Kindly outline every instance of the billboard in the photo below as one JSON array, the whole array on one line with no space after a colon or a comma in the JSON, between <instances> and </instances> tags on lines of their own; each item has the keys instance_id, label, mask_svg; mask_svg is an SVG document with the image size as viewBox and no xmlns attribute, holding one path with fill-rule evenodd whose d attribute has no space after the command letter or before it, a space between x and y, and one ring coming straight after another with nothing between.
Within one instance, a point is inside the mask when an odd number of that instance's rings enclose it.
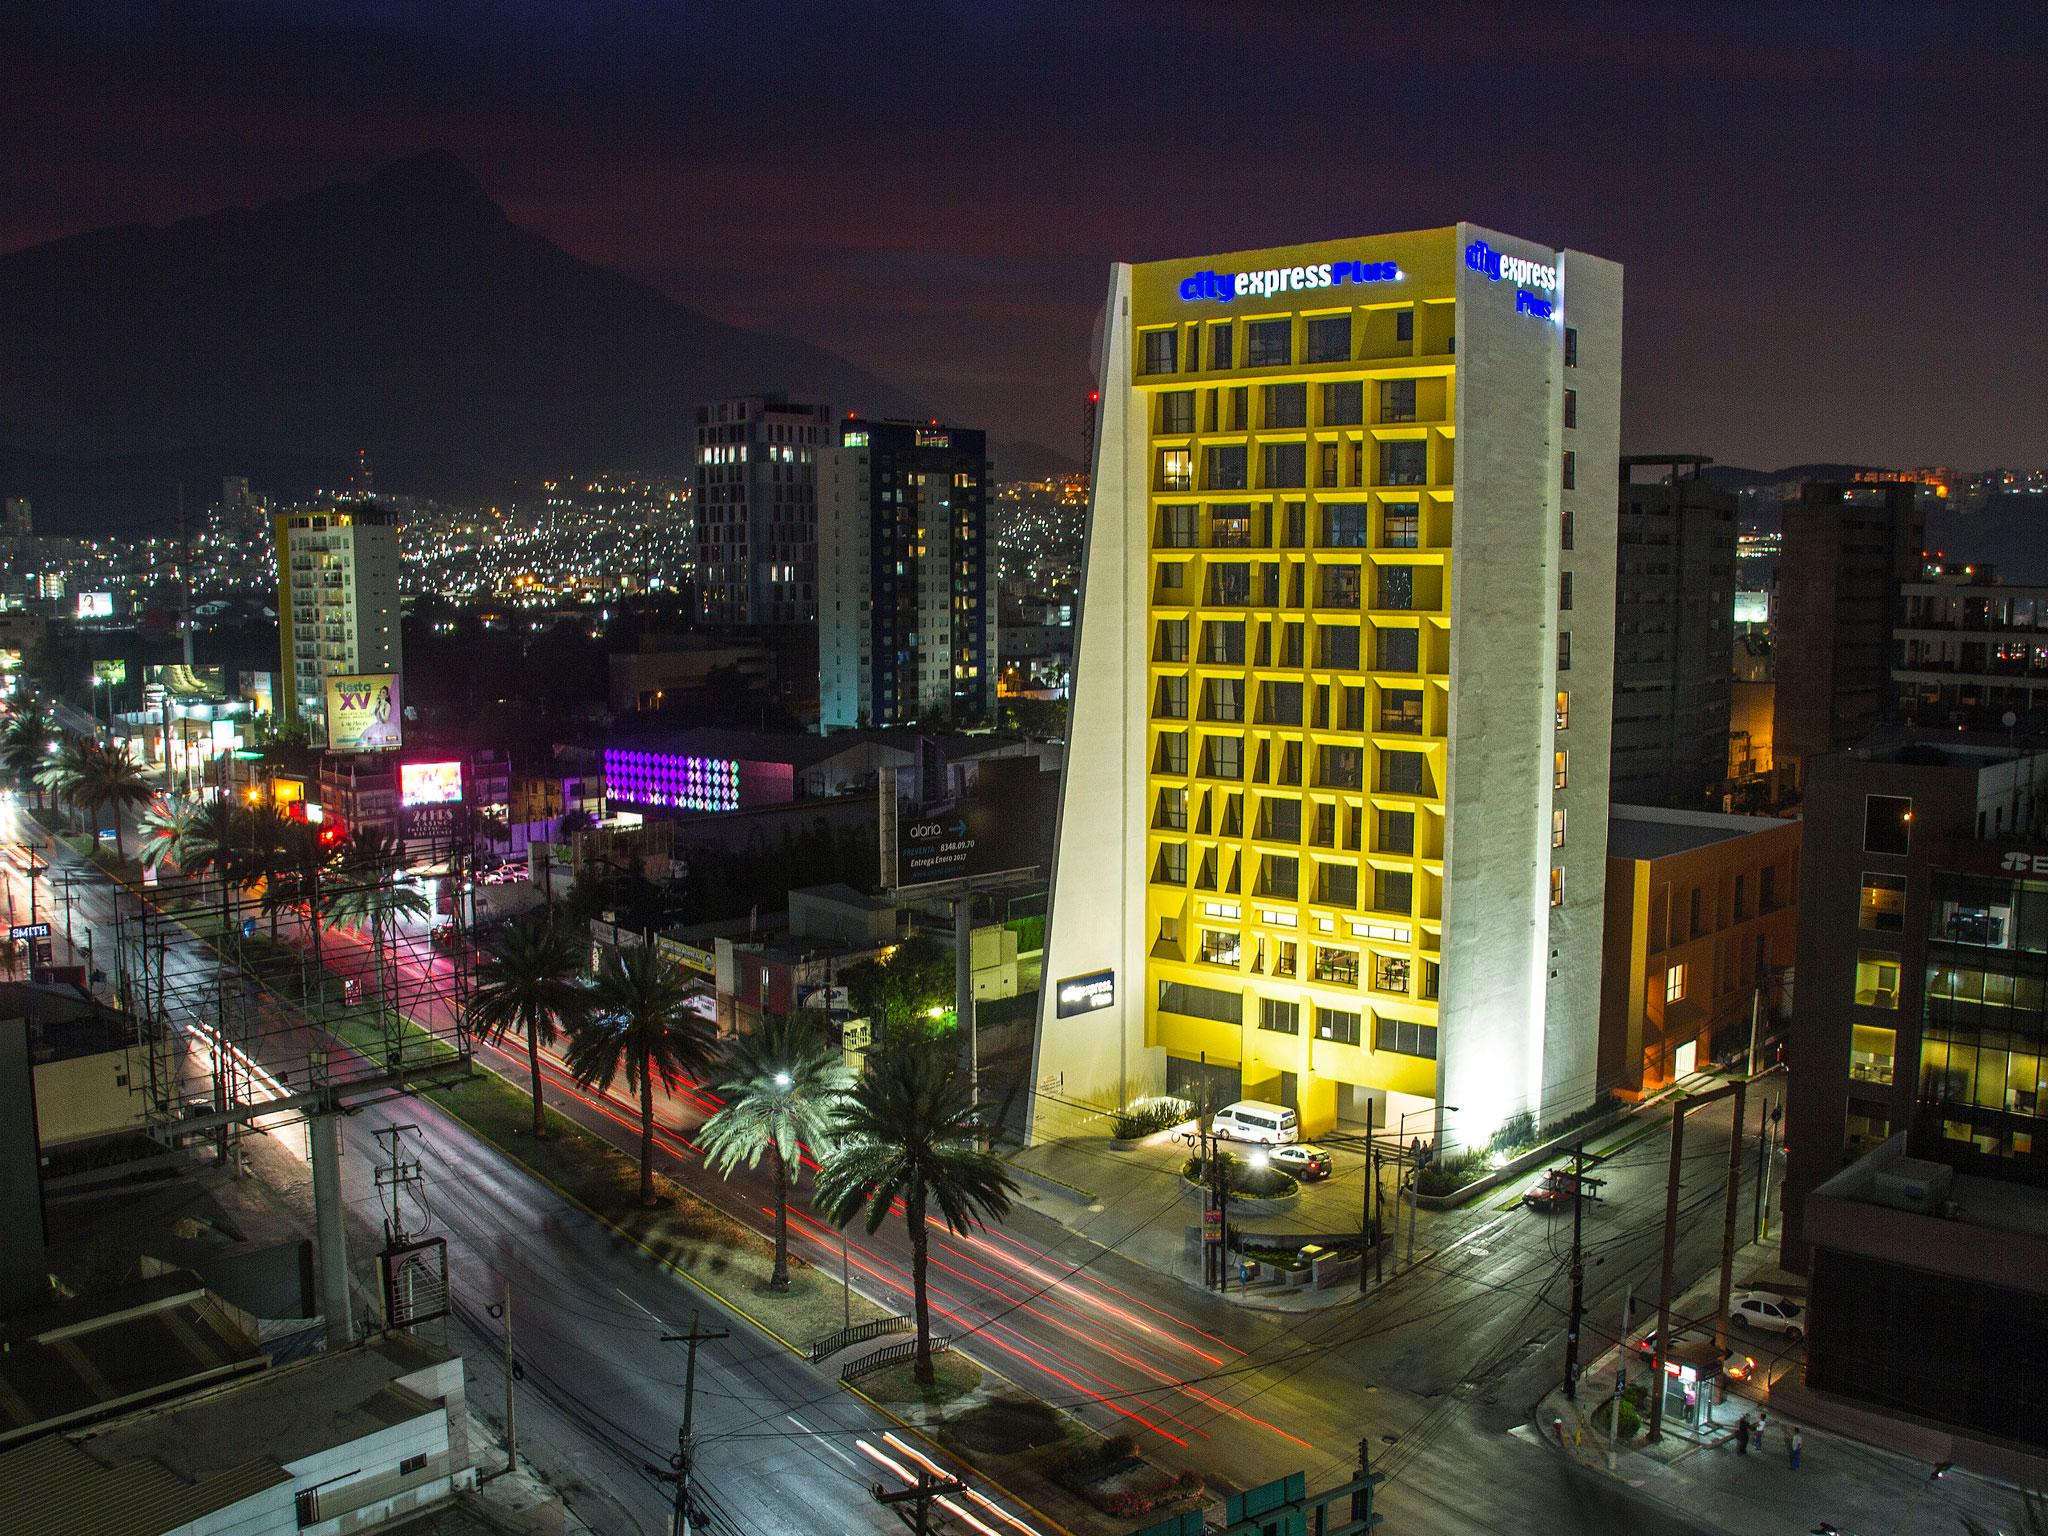
<instances>
[{"instance_id":1,"label":"billboard","mask_svg":"<svg viewBox=\"0 0 2048 1536\"><path fill-rule=\"evenodd\" d=\"M108 592L81 592L76 595L76 617L81 620L104 619L113 617L113 595Z\"/></svg>"},{"instance_id":2,"label":"billboard","mask_svg":"<svg viewBox=\"0 0 2048 1536\"><path fill-rule=\"evenodd\" d=\"M127 664L126 659L95 660L92 664L93 681L96 686L118 687L127 684Z\"/></svg>"},{"instance_id":3,"label":"billboard","mask_svg":"<svg viewBox=\"0 0 2048 1536\"><path fill-rule=\"evenodd\" d=\"M1035 755L939 766L921 760L917 774L882 774L882 874L889 887L900 889L1031 872L1043 864L1048 829L1042 812L1039 764Z\"/></svg>"},{"instance_id":4,"label":"billboard","mask_svg":"<svg viewBox=\"0 0 2048 1536\"><path fill-rule=\"evenodd\" d=\"M402 744L401 725L402 704L399 675L393 672L330 676L326 681L326 709L329 750L340 752L394 750Z\"/></svg>"},{"instance_id":5,"label":"billboard","mask_svg":"<svg viewBox=\"0 0 2048 1536\"><path fill-rule=\"evenodd\" d=\"M454 840L463 826L463 774L461 761L404 762L399 768L399 816L401 836L408 840Z\"/></svg>"},{"instance_id":6,"label":"billboard","mask_svg":"<svg viewBox=\"0 0 2048 1536\"><path fill-rule=\"evenodd\" d=\"M1115 971L1106 969L1079 976L1061 979L1055 989L1057 1017L1064 1018L1112 1007L1115 1002Z\"/></svg>"},{"instance_id":7,"label":"billboard","mask_svg":"<svg viewBox=\"0 0 2048 1536\"><path fill-rule=\"evenodd\" d=\"M1734 593L1733 616L1735 623L1770 623L1769 592L1760 591L1747 591L1739 590Z\"/></svg>"}]
</instances>

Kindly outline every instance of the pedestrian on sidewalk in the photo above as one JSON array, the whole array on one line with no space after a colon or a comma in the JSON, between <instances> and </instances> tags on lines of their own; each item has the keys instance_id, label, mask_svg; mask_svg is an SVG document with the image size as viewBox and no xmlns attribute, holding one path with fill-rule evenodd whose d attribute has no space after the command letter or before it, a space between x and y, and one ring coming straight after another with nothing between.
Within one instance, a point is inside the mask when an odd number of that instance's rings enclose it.
<instances>
[{"instance_id":1,"label":"pedestrian on sidewalk","mask_svg":"<svg viewBox=\"0 0 2048 1536\"><path fill-rule=\"evenodd\" d=\"M1759 1454L1763 1454L1767 1446L1766 1436L1769 1418L1768 1410L1759 1410L1752 1432L1754 1445Z\"/></svg>"},{"instance_id":2,"label":"pedestrian on sidewalk","mask_svg":"<svg viewBox=\"0 0 2048 1536\"><path fill-rule=\"evenodd\" d=\"M1795 1427L1790 1434L1790 1469L1796 1472L1800 1467L1803 1451L1803 1443L1800 1431Z\"/></svg>"},{"instance_id":3,"label":"pedestrian on sidewalk","mask_svg":"<svg viewBox=\"0 0 2048 1536\"><path fill-rule=\"evenodd\" d=\"M1741 1417L1736 1428L1736 1445L1738 1454L1746 1455L1749 1448L1749 1439L1752 1427L1752 1421L1746 1411Z\"/></svg>"}]
</instances>

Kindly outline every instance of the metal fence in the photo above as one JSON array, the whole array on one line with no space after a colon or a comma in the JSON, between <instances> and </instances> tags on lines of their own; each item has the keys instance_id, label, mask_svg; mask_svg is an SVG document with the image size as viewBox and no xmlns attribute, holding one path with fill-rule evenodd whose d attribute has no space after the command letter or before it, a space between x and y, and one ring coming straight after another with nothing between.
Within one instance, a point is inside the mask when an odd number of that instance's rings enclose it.
<instances>
[{"instance_id":1,"label":"metal fence","mask_svg":"<svg viewBox=\"0 0 2048 1536\"><path fill-rule=\"evenodd\" d=\"M846 1328L820 1338L810 1345L807 1352L810 1363L816 1364L851 1345L884 1335L910 1332L914 1327L913 1319L907 1315L892 1315Z\"/></svg>"},{"instance_id":2,"label":"metal fence","mask_svg":"<svg viewBox=\"0 0 2048 1536\"><path fill-rule=\"evenodd\" d=\"M917 1350L917 1342L912 1340L904 1343L888 1346L863 1356L843 1366L839 1374L842 1381L851 1381L880 1369L913 1357ZM930 1343L933 1355L949 1351L952 1343L947 1336L933 1336Z\"/></svg>"}]
</instances>

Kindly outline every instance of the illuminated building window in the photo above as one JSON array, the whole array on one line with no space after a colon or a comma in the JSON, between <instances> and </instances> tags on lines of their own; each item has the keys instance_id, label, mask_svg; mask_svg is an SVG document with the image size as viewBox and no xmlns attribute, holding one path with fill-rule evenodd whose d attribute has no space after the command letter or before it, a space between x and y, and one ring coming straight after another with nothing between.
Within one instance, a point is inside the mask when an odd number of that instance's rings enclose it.
<instances>
[{"instance_id":1,"label":"illuminated building window","mask_svg":"<svg viewBox=\"0 0 2048 1536\"><path fill-rule=\"evenodd\" d=\"M1556 907L1562 906L1564 899L1564 870L1560 868L1553 868L1550 873L1550 906Z\"/></svg>"},{"instance_id":2,"label":"illuminated building window","mask_svg":"<svg viewBox=\"0 0 2048 1536\"><path fill-rule=\"evenodd\" d=\"M1858 1005L1893 1011L1897 1011L1900 974L1900 965L1897 955L1863 950L1858 952L1855 985L1855 1001Z\"/></svg>"},{"instance_id":3,"label":"illuminated building window","mask_svg":"<svg viewBox=\"0 0 2048 1536\"><path fill-rule=\"evenodd\" d=\"M1666 1004L1680 1001L1686 996L1687 966L1683 961L1669 965L1666 971L1664 993Z\"/></svg>"},{"instance_id":4,"label":"illuminated building window","mask_svg":"<svg viewBox=\"0 0 2048 1536\"><path fill-rule=\"evenodd\" d=\"M1553 809L1551 821L1551 844L1553 848L1561 848L1566 844L1567 811L1562 808Z\"/></svg>"},{"instance_id":5,"label":"illuminated building window","mask_svg":"<svg viewBox=\"0 0 2048 1536\"><path fill-rule=\"evenodd\" d=\"M1568 776L1568 750L1560 749L1553 753L1553 788L1562 789L1567 788Z\"/></svg>"},{"instance_id":6,"label":"illuminated building window","mask_svg":"<svg viewBox=\"0 0 2048 1536\"><path fill-rule=\"evenodd\" d=\"M1556 694L1555 707L1555 728L1561 731L1569 727L1569 692L1560 689Z\"/></svg>"}]
</instances>

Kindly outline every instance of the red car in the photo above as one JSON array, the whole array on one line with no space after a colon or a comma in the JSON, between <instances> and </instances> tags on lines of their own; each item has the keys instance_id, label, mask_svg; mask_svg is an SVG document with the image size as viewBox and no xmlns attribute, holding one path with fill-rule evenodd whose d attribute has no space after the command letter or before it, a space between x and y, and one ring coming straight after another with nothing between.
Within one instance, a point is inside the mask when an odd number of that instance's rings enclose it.
<instances>
[{"instance_id":1,"label":"red car","mask_svg":"<svg viewBox=\"0 0 2048 1536\"><path fill-rule=\"evenodd\" d=\"M1523 1203L1531 1209L1547 1212L1567 1209L1575 1198L1599 1199L1598 1190L1605 1181L1588 1176L1578 1176L1569 1168L1554 1168L1547 1171L1542 1181L1524 1194Z\"/></svg>"}]
</instances>

